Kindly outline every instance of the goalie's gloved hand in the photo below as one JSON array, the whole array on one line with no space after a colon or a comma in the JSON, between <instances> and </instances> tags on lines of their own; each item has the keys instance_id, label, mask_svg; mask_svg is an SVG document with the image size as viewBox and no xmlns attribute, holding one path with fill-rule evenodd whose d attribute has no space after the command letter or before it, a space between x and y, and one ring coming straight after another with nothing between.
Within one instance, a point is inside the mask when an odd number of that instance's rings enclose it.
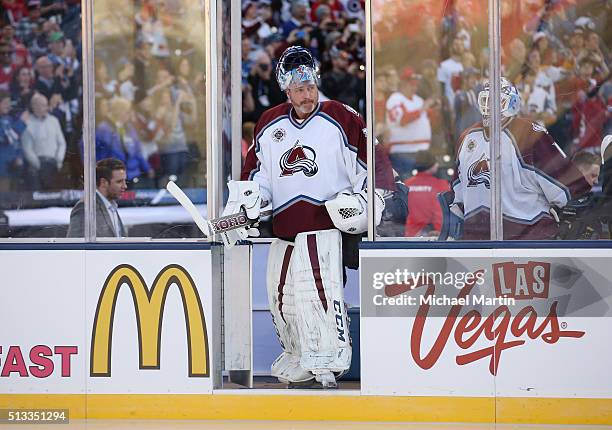
<instances>
[{"instance_id":1,"label":"goalie's gloved hand","mask_svg":"<svg viewBox=\"0 0 612 430\"><path fill-rule=\"evenodd\" d=\"M221 234L222 239L226 248L231 249L236 243L240 241L245 240L249 237L259 237L260 234L258 228L252 226L248 228L243 227L233 230L228 231Z\"/></svg>"},{"instance_id":2,"label":"goalie's gloved hand","mask_svg":"<svg viewBox=\"0 0 612 430\"><path fill-rule=\"evenodd\" d=\"M224 216L238 213L243 209L246 213L247 217L252 220L258 220L261 209L261 197L259 184L254 181L233 181L233 180L228 183L229 197L222 215Z\"/></svg>"}]
</instances>

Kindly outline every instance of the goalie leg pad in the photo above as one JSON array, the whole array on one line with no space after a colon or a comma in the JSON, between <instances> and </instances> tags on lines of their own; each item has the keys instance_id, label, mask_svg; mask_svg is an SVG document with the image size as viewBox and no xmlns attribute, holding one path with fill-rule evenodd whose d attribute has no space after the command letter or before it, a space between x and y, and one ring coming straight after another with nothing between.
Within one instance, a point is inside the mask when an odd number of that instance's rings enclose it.
<instances>
[{"instance_id":1,"label":"goalie leg pad","mask_svg":"<svg viewBox=\"0 0 612 430\"><path fill-rule=\"evenodd\" d=\"M350 366L352 349L350 341L348 321L343 292L342 249L340 231L329 230L301 233L296 236L295 245L291 259L291 268L295 294L295 303L301 347L301 367L316 374L330 372L346 372Z\"/></svg>"},{"instance_id":2,"label":"goalie leg pad","mask_svg":"<svg viewBox=\"0 0 612 430\"><path fill-rule=\"evenodd\" d=\"M295 309L295 298L291 273L291 259L295 246L290 242L277 239L271 244L268 257L267 280L268 299L272 318L278 338L284 351L272 364L271 374L276 377L282 382L303 382L313 379L314 375L300 366L300 354L301 348L297 325L297 317Z\"/></svg>"}]
</instances>

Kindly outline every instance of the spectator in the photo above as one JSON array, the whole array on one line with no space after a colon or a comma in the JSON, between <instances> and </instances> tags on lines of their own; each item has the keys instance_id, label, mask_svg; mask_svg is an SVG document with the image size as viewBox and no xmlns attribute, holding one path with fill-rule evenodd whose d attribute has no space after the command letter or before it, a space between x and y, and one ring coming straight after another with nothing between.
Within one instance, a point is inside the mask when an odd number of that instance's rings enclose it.
<instances>
[{"instance_id":1,"label":"spectator","mask_svg":"<svg viewBox=\"0 0 612 430\"><path fill-rule=\"evenodd\" d=\"M456 94L455 99L454 112L456 120L455 123L455 142L463 132L463 131L481 120L481 115L478 106L478 94L480 90L479 79L479 71L475 68L467 68L461 73L462 89Z\"/></svg>"},{"instance_id":2,"label":"spectator","mask_svg":"<svg viewBox=\"0 0 612 430\"><path fill-rule=\"evenodd\" d=\"M304 25L309 23L308 10L308 2L304 0L292 0L291 4L290 9L291 16L289 20L283 23L282 27L282 31L285 37L290 37L289 36L292 31L301 27Z\"/></svg>"},{"instance_id":3,"label":"spectator","mask_svg":"<svg viewBox=\"0 0 612 430\"><path fill-rule=\"evenodd\" d=\"M40 17L40 0L29 0L27 3L27 14L21 18L22 19L15 24L16 37L26 46L30 46L32 43L36 35L36 31Z\"/></svg>"},{"instance_id":4,"label":"spectator","mask_svg":"<svg viewBox=\"0 0 612 430\"><path fill-rule=\"evenodd\" d=\"M161 158L161 174L171 179L182 181L182 177L188 160L188 151L187 140L185 132L185 125L194 123L196 116L196 107L193 95L183 90L177 89L165 89L161 93L156 104L158 107L155 117L156 121L160 124L162 134L158 141L159 151Z\"/></svg>"},{"instance_id":5,"label":"spectator","mask_svg":"<svg viewBox=\"0 0 612 430\"><path fill-rule=\"evenodd\" d=\"M49 114L49 106L47 98L41 94L35 94L31 100L31 107L33 115L29 115L26 122L27 127L22 137L22 146L24 155L29 165L32 188L45 190L57 188L57 175L63 164L66 148L66 142L58 120L54 116Z\"/></svg>"},{"instance_id":6,"label":"spectator","mask_svg":"<svg viewBox=\"0 0 612 430\"><path fill-rule=\"evenodd\" d=\"M11 80L16 68L12 61L12 55L13 51L10 45L5 43L0 43L0 90L8 91Z\"/></svg>"},{"instance_id":7,"label":"spectator","mask_svg":"<svg viewBox=\"0 0 612 430\"><path fill-rule=\"evenodd\" d=\"M54 66L55 67L59 65L66 65L65 59L63 58L65 45L64 36L62 32L58 31L51 34L48 39L48 44L50 51L49 55L47 56Z\"/></svg>"},{"instance_id":8,"label":"spectator","mask_svg":"<svg viewBox=\"0 0 612 430\"><path fill-rule=\"evenodd\" d=\"M408 211L408 216L406 222L404 235L408 237L427 236L438 236L442 225L442 213L441 208L437 200L437 194L451 190L448 181L440 179L435 176L439 166L434 157L429 151L419 151L415 156L415 168L418 173L414 176L404 181L405 185L409 188Z\"/></svg>"},{"instance_id":9,"label":"spectator","mask_svg":"<svg viewBox=\"0 0 612 430\"><path fill-rule=\"evenodd\" d=\"M601 165L601 159L600 155L582 150L574 154L572 161L577 168L584 176L586 180L592 187L597 184L600 173Z\"/></svg>"},{"instance_id":10,"label":"spectator","mask_svg":"<svg viewBox=\"0 0 612 430\"><path fill-rule=\"evenodd\" d=\"M248 81L254 103L254 110L251 112L245 112L248 114L245 119L251 119L255 121L259 118L264 111L270 108L286 101L286 97L280 89L273 74L273 69L271 59L267 52L262 51L256 56L256 61L251 71Z\"/></svg>"},{"instance_id":11,"label":"spectator","mask_svg":"<svg viewBox=\"0 0 612 430\"><path fill-rule=\"evenodd\" d=\"M20 118L15 118L10 115L11 105L11 98L7 92L0 91L0 192L10 191L12 187L13 178L19 177L18 170L23 164L20 137L26 127L22 119L27 117L27 113Z\"/></svg>"},{"instance_id":12,"label":"spectator","mask_svg":"<svg viewBox=\"0 0 612 430\"><path fill-rule=\"evenodd\" d=\"M443 61L438 68L438 80L442 85L445 100L444 105L450 107L454 105L454 99L455 89L452 85L453 77L458 76L463 70L462 58L465 51L464 42L461 38L455 38L453 41L451 46L450 57Z\"/></svg>"},{"instance_id":13,"label":"spectator","mask_svg":"<svg viewBox=\"0 0 612 430\"><path fill-rule=\"evenodd\" d=\"M415 93L418 80L412 69L408 68L402 72L399 90L392 93L386 103L386 122L389 133L388 143L390 147L389 152L389 157L394 168L399 174L402 179L410 177L415 164L415 155L420 151L429 151L431 140L431 127L427 111L433 102L432 98L425 101Z\"/></svg>"},{"instance_id":14,"label":"spectator","mask_svg":"<svg viewBox=\"0 0 612 430\"><path fill-rule=\"evenodd\" d=\"M127 232L119 215L117 201L127 189L126 174L126 166L119 160L110 158L101 160L96 163L96 237L122 237L127 236ZM84 237L85 212L84 200L79 200L71 212L67 237Z\"/></svg>"},{"instance_id":15,"label":"spectator","mask_svg":"<svg viewBox=\"0 0 612 430\"><path fill-rule=\"evenodd\" d=\"M15 71L10 87L11 99L13 103L13 110L17 112L22 112L28 110L33 93L32 82L32 70L24 66L23 66Z\"/></svg>"},{"instance_id":16,"label":"spectator","mask_svg":"<svg viewBox=\"0 0 612 430\"><path fill-rule=\"evenodd\" d=\"M354 73L358 67L357 63L350 64L351 59L349 54L345 51L333 47L330 53L332 64L332 70L322 74L321 81L321 90L327 97L341 102L350 106L355 110L359 110L358 104L360 87L362 83Z\"/></svg>"},{"instance_id":17,"label":"spectator","mask_svg":"<svg viewBox=\"0 0 612 430\"><path fill-rule=\"evenodd\" d=\"M108 121L101 121L96 129L96 159L115 158L123 162L126 167L127 179L136 187L141 188L151 186L155 173L143 155L140 140L136 131L131 123L132 115L131 103L123 98L116 97L109 102Z\"/></svg>"},{"instance_id":18,"label":"spectator","mask_svg":"<svg viewBox=\"0 0 612 430\"><path fill-rule=\"evenodd\" d=\"M53 64L48 57L44 56L38 59L35 63L35 69L37 76L34 87L35 91L43 95L48 99L55 93L62 93L62 88L58 78L54 74L54 68Z\"/></svg>"}]
</instances>

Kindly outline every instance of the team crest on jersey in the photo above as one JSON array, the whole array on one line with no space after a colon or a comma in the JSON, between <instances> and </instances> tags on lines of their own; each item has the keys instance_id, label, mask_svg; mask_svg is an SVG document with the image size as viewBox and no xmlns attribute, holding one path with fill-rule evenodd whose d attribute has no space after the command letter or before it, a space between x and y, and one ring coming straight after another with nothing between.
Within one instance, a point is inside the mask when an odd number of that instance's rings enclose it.
<instances>
[{"instance_id":1,"label":"team crest on jersey","mask_svg":"<svg viewBox=\"0 0 612 430\"><path fill-rule=\"evenodd\" d=\"M490 170L488 160L484 153L480 158L480 159L473 163L468 169L467 176L468 174L468 187L474 187L480 184L484 184L487 189L491 188L490 187Z\"/></svg>"},{"instance_id":2,"label":"team crest on jersey","mask_svg":"<svg viewBox=\"0 0 612 430\"><path fill-rule=\"evenodd\" d=\"M318 165L315 163L316 155L315 151L310 147L301 145L298 139L292 148L291 148L282 155L279 163L281 170L281 177L286 176L291 176L295 173L303 172L305 176L310 177L314 176L318 171Z\"/></svg>"},{"instance_id":3,"label":"team crest on jersey","mask_svg":"<svg viewBox=\"0 0 612 430\"><path fill-rule=\"evenodd\" d=\"M470 140L467 144L467 151L469 152L473 152L476 147L476 142L474 140Z\"/></svg>"},{"instance_id":4,"label":"team crest on jersey","mask_svg":"<svg viewBox=\"0 0 612 430\"><path fill-rule=\"evenodd\" d=\"M285 137L286 135L286 131L281 127L277 128L272 132L272 139L277 143L281 142Z\"/></svg>"}]
</instances>

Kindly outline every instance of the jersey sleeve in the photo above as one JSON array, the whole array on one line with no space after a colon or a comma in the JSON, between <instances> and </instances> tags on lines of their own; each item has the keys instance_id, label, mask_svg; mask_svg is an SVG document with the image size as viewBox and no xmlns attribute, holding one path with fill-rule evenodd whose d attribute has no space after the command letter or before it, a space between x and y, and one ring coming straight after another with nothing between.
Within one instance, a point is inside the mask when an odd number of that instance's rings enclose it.
<instances>
[{"instance_id":1,"label":"jersey sleeve","mask_svg":"<svg viewBox=\"0 0 612 430\"><path fill-rule=\"evenodd\" d=\"M269 160L266 159L265 152L266 144L262 141L264 138L262 131L265 126L262 117L255 127L254 140L247 152L245 162L241 174L241 180L245 181L250 180L257 182L260 187L262 202L270 202L272 194L271 191L271 184L269 170Z\"/></svg>"},{"instance_id":2,"label":"jersey sleeve","mask_svg":"<svg viewBox=\"0 0 612 430\"><path fill-rule=\"evenodd\" d=\"M591 187L582 174L571 161L548 133L544 132L535 132L539 134L536 139L532 150L528 156L524 157L524 161L533 166L537 175L538 182L546 198L550 204L562 207L566 205L568 201L579 197L589 192Z\"/></svg>"}]
</instances>

